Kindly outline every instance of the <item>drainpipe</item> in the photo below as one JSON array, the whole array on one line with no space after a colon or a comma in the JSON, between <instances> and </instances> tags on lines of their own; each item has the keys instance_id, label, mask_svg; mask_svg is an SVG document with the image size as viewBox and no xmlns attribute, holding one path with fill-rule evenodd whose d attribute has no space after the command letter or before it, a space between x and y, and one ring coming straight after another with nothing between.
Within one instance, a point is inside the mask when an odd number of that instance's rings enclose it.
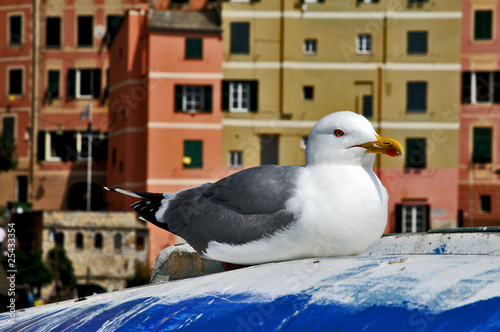
<instances>
[{"instance_id":1,"label":"drainpipe","mask_svg":"<svg viewBox=\"0 0 500 332\"><path fill-rule=\"evenodd\" d=\"M280 24L279 57L279 111L281 119L291 119L291 114L285 114L284 105L284 41L285 36L284 27L284 22L285 0L280 0Z\"/></svg>"},{"instance_id":2,"label":"drainpipe","mask_svg":"<svg viewBox=\"0 0 500 332\"><path fill-rule=\"evenodd\" d=\"M387 61L387 22L388 18L387 16L387 12L384 12L383 22L382 29L382 63L378 69L378 92L377 99L378 97L377 108L377 121L378 131L381 136L383 136L382 131L382 115L383 111L384 81L385 81L384 72ZM376 160L376 168L380 177L381 169L381 159L379 155Z\"/></svg>"},{"instance_id":3,"label":"drainpipe","mask_svg":"<svg viewBox=\"0 0 500 332\"><path fill-rule=\"evenodd\" d=\"M35 188L35 183L34 181L37 156L37 140L38 126L37 117L38 113L37 109L38 105L38 70L39 61L38 44L38 12L39 0L33 0L32 19L32 80L31 103L31 131L30 136L31 142L29 154L29 173L28 175L30 195L29 196L32 203L33 203Z\"/></svg>"}]
</instances>

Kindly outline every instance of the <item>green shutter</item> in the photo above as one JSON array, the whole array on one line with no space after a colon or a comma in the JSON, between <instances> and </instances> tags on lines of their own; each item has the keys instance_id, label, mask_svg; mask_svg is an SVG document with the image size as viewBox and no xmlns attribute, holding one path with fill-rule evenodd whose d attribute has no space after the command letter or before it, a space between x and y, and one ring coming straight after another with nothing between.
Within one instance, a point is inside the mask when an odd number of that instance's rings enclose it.
<instances>
[{"instance_id":1,"label":"green shutter","mask_svg":"<svg viewBox=\"0 0 500 332\"><path fill-rule=\"evenodd\" d=\"M249 82L250 88L250 94L249 98L250 102L249 109L250 111L255 112L258 110L258 81L251 81Z\"/></svg>"},{"instance_id":2,"label":"green shutter","mask_svg":"<svg viewBox=\"0 0 500 332\"><path fill-rule=\"evenodd\" d=\"M175 85L174 107L175 112L182 112L183 110L183 85Z\"/></svg>"},{"instance_id":3,"label":"green shutter","mask_svg":"<svg viewBox=\"0 0 500 332\"><path fill-rule=\"evenodd\" d=\"M471 102L471 72L463 72L462 75L462 104L470 104Z\"/></svg>"},{"instance_id":4,"label":"green shutter","mask_svg":"<svg viewBox=\"0 0 500 332\"><path fill-rule=\"evenodd\" d=\"M426 167L426 138L408 138L406 141L406 163L405 168L410 169L422 169Z\"/></svg>"},{"instance_id":5,"label":"green shutter","mask_svg":"<svg viewBox=\"0 0 500 332\"><path fill-rule=\"evenodd\" d=\"M189 164L185 164L184 167L187 168L202 168L202 155L203 142L201 141L184 141L184 157L190 157L191 159L191 163Z\"/></svg>"},{"instance_id":6,"label":"green shutter","mask_svg":"<svg viewBox=\"0 0 500 332\"><path fill-rule=\"evenodd\" d=\"M487 163L491 162L492 158L492 128L473 128L473 162L478 163Z\"/></svg>"},{"instance_id":7,"label":"green shutter","mask_svg":"<svg viewBox=\"0 0 500 332\"><path fill-rule=\"evenodd\" d=\"M493 73L493 80L494 78L493 85L493 102L496 103L500 103L500 71L497 71Z\"/></svg>"},{"instance_id":8,"label":"green shutter","mask_svg":"<svg viewBox=\"0 0 500 332\"><path fill-rule=\"evenodd\" d=\"M186 38L185 43L185 58L188 59L202 59L203 55L203 39L199 38Z\"/></svg>"},{"instance_id":9,"label":"green shutter","mask_svg":"<svg viewBox=\"0 0 500 332\"><path fill-rule=\"evenodd\" d=\"M474 40L492 40L492 10L479 10L474 12Z\"/></svg>"},{"instance_id":10,"label":"green shutter","mask_svg":"<svg viewBox=\"0 0 500 332\"><path fill-rule=\"evenodd\" d=\"M92 73L92 92L93 98L97 99L100 97L101 91L101 69L99 68L95 69L94 69Z\"/></svg>"},{"instance_id":11,"label":"green shutter","mask_svg":"<svg viewBox=\"0 0 500 332\"><path fill-rule=\"evenodd\" d=\"M76 96L76 70L74 69L69 69L67 74L66 89L66 95L68 99L74 99Z\"/></svg>"},{"instance_id":12,"label":"green shutter","mask_svg":"<svg viewBox=\"0 0 500 332\"><path fill-rule=\"evenodd\" d=\"M232 22L230 25L230 54L249 54L249 48L250 50L249 41L249 30L250 24L247 22Z\"/></svg>"},{"instance_id":13,"label":"green shutter","mask_svg":"<svg viewBox=\"0 0 500 332\"><path fill-rule=\"evenodd\" d=\"M55 98L59 97L59 82L60 74L59 70L49 70L48 73L48 82L46 92L46 98Z\"/></svg>"},{"instance_id":14,"label":"green shutter","mask_svg":"<svg viewBox=\"0 0 500 332\"><path fill-rule=\"evenodd\" d=\"M229 111L229 103L230 99L229 94L230 87L229 89L230 83L230 81L224 80L222 82L222 87L221 92L222 90L221 103L221 107L222 111Z\"/></svg>"},{"instance_id":15,"label":"green shutter","mask_svg":"<svg viewBox=\"0 0 500 332\"><path fill-rule=\"evenodd\" d=\"M15 119L16 118L8 116L10 117L4 117L2 121L2 133L1 133L4 138L12 144L15 144Z\"/></svg>"},{"instance_id":16,"label":"green shutter","mask_svg":"<svg viewBox=\"0 0 500 332\"><path fill-rule=\"evenodd\" d=\"M202 111L205 113L211 113L212 111L212 87L211 85L207 85L203 87L203 104Z\"/></svg>"},{"instance_id":17,"label":"green shutter","mask_svg":"<svg viewBox=\"0 0 500 332\"><path fill-rule=\"evenodd\" d=\"M45 131L40 131L38 132L37 149L37 160L40 161L44 161L45 159L45 135L46 135Z\"/></svg>"}]
</instances>

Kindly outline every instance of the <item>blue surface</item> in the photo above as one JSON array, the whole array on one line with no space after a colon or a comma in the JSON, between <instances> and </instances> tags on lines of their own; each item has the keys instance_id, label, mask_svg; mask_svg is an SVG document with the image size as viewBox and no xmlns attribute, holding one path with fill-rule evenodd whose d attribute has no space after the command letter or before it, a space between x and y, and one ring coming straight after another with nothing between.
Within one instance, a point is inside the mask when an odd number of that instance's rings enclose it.
<instances>
[{"instance_id":1,"label":"blue surface","mask_svg":"<svg viewBox=\"0 0 500 332\"><path fill-rule=\"evenodd\" d=\"M252 301L252 295L239 295L224 298L213 296L209 296L182 301L174 304L158 304L141 313L137 313L126 318L121 323L120 331L171 331L180 329L187 331L212 330L215 326L220 331L309 330L360 331L424 331L429 329L433 331L500 331L500 298L494 298L435 314L431 313L424 308L418 310L399 307L378 306L362 309L331 304L323 305L312 303L310 296L284 296L269 302L261 303ZM65 314L71 318L58 325L57 331L96 331L104 326L109 318L119 316L126 312L133 312L154 299L144 298L126 302L110 308L105 305L91 306L76 313L70 310ZM8 331L21 331L26 326L31 330L43 330L48 325L46 319L50 320L50 316L41 315L36 319L25 324L20 321ZM81 325L83 318L99 309L103 314Z\"/></svg>"}]
</instances>

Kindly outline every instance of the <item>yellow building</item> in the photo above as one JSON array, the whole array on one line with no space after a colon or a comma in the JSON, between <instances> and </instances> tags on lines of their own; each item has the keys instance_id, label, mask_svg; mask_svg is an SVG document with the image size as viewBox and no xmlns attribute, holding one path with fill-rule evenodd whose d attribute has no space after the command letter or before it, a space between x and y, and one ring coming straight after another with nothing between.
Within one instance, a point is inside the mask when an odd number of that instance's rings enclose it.
<instances>
[{"instance_id":1,"label":"yellow building","mask_svg":"<svg viewBox=\"0 0 500 332\"><path fill-rule=\"evenodd\" d=\"M371 0L344 1L285 0L247 1L224 1L222 12L224 37L224 80L222 84L222 107L224 111L224 126L223 161L231 168L249 167L267 163L290 164L303 164L306 138L314 123L324 116L335 111L349 110L366 115L381 135L397 139L404 145L407 152L405 158L380 158L374 167L390 193L388 232L400 231L407 232L455 226L458 207L458 139L459 119L461 1Z\"/></svg>"}]
</instances>

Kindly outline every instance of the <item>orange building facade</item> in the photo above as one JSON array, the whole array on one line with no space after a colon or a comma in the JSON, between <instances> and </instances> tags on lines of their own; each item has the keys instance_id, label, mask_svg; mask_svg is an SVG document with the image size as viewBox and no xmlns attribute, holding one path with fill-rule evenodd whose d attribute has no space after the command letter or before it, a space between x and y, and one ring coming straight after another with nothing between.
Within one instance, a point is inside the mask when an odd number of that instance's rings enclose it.
<instances>
[{"instance_id":1,"label":"orange building facade","mask_svg":"<svg viewBox=\"0 0 500 332\"><path fill-rule=\"evenodd\" d=\"M216 180L220 177L222 137L222 117L220 101L222 73L222 39L219 16L215 8L205 5L206 1L191 1L190 6L177 9L160 2L148 11L129 10L110 50L110 73L108 174L107 185L135 190L155 192L171 192ZM163 248L178 242L177 237L149 223L150 231L149 267L152 266L157 255ZM108 208L114 210L125 210L133 200L125 200L117 194L108 194L107 199Z\"/></svg>"},{"instance_id":2,"label":"orange building facade","mask_svg":"<svg viewBox=\"0 0 500 332\"><path fill-rule=\"evenodd\" d=\"M464 226L487 226L500 225L500 146L499 142L500 124L500 39L497 34L500 29L500 1L480 2L482 1L464 0L462 4L463 13L462 30L462 78L461 82L462 88L460 122L460 162L459 193L460 223Z\"/></svg>"}]
</instances>

